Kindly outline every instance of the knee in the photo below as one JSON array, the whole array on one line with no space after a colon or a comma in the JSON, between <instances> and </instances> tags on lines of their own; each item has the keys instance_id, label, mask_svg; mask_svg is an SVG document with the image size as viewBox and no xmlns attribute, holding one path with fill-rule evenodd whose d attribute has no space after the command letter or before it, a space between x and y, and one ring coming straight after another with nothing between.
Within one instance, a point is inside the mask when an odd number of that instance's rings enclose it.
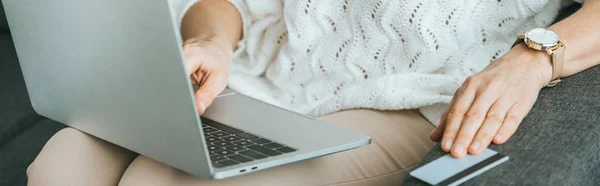
<instances>
[{"instance_id":1,"label":"knee","mask_svg":"<svg viewBox=\"0 0 600 186\"><path fill-rule=\"evenodd\" d=\"M45 148L52 145L54 145L54 142L71 141L75 138L86 138L89 136L88 135L78 130L72 128L68 128L68 127L59 131L51 137L45 145L43 149L47 149Z\"/></svg>"},{"instance_id":2,"label":"knee","mask_svg":"<svg viewBox=\"0 0 600 186\"><path fill-rule=\"evenodd\" d=\"M67 127L59 131L49 139L49 142L59 140L63 140L67 139L72 140L74 136L75 137L88 137L88 135L76 129Z\"/></svg>"},{"instance_id":3,"label":"knee","mask_svg":"<svg viewBox=\"0 0 600 186\"><path fill-rule=\"evenodd\" d=\"M39 175L38 172L45 172L48 166L47 166L51 161L57 152L55 151L61 150L53 147L56 146L62 141L66 141L66 140L75 138L78 136L84 136L85 134L77 130L70 128L66 128L61 130L51 137L31 164L27 167L26 173L28 177L35 175Z\"/></svg>"},{"instance_id":4,"label":"knee","mask_svg":"<svg viewBox=\"0 0 600 186\"><path fill-rule=\"evenodd\" d=\"M135 158L136 154L132 152L79 131L71 128L67 128L58 132L47 142L33 162L29 167L27 171L28 181L28 185L116 185L122 174L131 161Z\"/></svg>"},{"instance_id":5,"label":"knee","mask_svg":"<svg viewBox=\"0 0 600 186\"><path fill-rule=\"evenodd\" d=\"M198 182L197 178L181 171L173 168L164 164L144 156L138 156L129 166L123 175L118 185L127 186L135 186L139 185L148 186L175 185L194 185L193 183Z\"/></svg>"}]
</instances>

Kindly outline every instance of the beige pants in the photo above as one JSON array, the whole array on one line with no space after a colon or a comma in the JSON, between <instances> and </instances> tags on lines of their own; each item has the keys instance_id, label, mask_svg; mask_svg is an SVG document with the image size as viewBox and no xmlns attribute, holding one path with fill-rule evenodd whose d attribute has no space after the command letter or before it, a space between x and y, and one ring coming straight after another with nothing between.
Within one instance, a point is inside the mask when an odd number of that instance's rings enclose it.
<instances>
[{"instance_id":1,"label":"beige pants","mask_svg":"<svg viewBox=\"0 0 600 186\"><path fill-rule=\"evenodd\" d=\"M329 115L322 118L327 121L350 129L364 133L372 137L372 144L364 147L331 155L265 170L245 175L222 180L202 180L143 156L139 156L129 151L73 129L63 129L52 137L28 169L29 185L119 185L128 186L141 185L145 186L182 185L208 186L217 185L235 186L240 185L394 185L399 185L406 176L434 145L427 137L434 128L417 111L392 111L350 110Z\"/></svg>"}]
</instances>

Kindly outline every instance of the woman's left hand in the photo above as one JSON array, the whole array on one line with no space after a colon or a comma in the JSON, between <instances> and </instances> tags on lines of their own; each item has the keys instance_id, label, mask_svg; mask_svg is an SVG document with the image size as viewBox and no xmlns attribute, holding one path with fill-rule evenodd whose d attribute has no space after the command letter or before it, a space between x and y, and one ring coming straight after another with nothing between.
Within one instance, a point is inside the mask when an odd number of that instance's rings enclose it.
<instances>
[{"instance_id":1,"label":"woman's left hand","mask_svg":"<svg viewBox=\"0 0 600 186\"><path fill-rule=\"evenodd\" d=\"M435 141L441 141L443 150L459 158L464 156L468 153L473 154L478 154L488 147L490 143L501 144L506 142L515 132L523 119L531 109L535 102L539 92L551 80L552 67L549 55L542 52L532 50L523 44L519 44L502 57L493 62L480 72L468 78L456 92L452 101L446 109L438 126L429 137Z\"/></svg>"}]
</instances>

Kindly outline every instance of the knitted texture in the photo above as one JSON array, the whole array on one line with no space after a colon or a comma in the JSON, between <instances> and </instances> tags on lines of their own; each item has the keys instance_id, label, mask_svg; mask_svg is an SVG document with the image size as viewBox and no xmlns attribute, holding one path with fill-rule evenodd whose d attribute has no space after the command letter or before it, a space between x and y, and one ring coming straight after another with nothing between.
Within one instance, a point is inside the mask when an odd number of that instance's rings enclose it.
<instances>
[{"instance_id":1,"label":"knitted texture","mask_svg":"<svg viewBox=\"0 0 600 186\"><path fill-rule=\"evenodd\" d=\"M476 73L509 50L518 33L537 27L547 27L554 19L560 8L571 2L564 0L514 0L458 1L436 0L426 1L404 0L230 0L241 13L243 20L243 37L235 54L229 83L229 87L242 93L281 107L310 115L319 116L346 109L365 108L384 110L419 109L430 122L437 125L443 110L451 100L454 92L467 77Z\"/></svg>"}]
</instances>

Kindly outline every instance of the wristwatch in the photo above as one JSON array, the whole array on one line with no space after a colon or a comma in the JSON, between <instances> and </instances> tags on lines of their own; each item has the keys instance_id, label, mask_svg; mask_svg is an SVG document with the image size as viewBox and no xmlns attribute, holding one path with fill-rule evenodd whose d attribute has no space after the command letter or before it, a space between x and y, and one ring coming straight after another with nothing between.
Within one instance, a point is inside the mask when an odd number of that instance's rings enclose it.
<instances>
[{"instance_id":1,"label":"wristwatch","mask_svg":"<svg viewBox=\"0 0 600 186\"><path fill-rule=\"evenodd\" d=\"M515 42L512 47L513 47L523 42L531 49L544 52L551 56L551 61L553 69L552 72L552 78L547 87L552 87L556 85L561 81L560 76L563 70L564 55L565 45L561 41L558 35L554 32L550 30L542 28L535 28L531 30L524 33L520 34Z\"/></svg>"}]
</instances>

